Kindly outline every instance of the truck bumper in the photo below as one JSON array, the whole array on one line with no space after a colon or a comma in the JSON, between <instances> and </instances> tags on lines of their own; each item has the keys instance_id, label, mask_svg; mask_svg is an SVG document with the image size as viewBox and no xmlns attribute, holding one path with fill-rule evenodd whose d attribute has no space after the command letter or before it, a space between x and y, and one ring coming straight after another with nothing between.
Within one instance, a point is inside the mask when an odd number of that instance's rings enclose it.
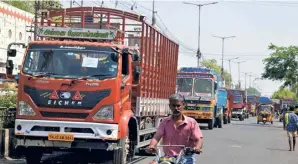
<instances>
[{"instance_id":1,"label":"truck bumper","mask_svg":"<svg viewBox=\"0 0 298 164\"><path fill-rule=\"evenodd\" d=\"M99 149L103 149L110 150L117 149L118 125L116 124L93 123L81 122L57 121L39 120L32 120L16 119L15 124L16 146L19 147L41 147L64 148L80 148ZM48 137L49 133L60 134L69 134L73 135L74 141L63 141L49 140Z\"/></svg>"},{"instance_id":2,"label":"truck bumper","mask_svg":"<svg viewBox=\"0 0 298 164\"><path fill-rule=\"evenodd\" d=\"M238 118L243 115L239 114L232 114L232 118Z\"/></svg>"}]
</instances>

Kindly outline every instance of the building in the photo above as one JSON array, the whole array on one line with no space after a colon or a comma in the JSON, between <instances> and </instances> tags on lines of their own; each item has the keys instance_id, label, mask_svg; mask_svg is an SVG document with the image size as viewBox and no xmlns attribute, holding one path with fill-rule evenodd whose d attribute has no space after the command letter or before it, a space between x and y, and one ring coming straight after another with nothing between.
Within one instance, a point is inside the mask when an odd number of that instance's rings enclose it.
<instances>
[{"instance_id":1,"label":"building","mask_svg":"<svg viewBox=\"0 0 298 164\"><path fill-rule=\"evenodd\" d=\"M25 27L27 26L31 26L33 22L34 15L2 2L0 2L0 57L0 78L4 78L6 73L6 69L7 49L8 44L14 42L24 43L26 44L32 39L33 41L33 33L25 31L29 29ZM21 47L13 47L17 49L17 55L14 59L13 57L14 65L14 69L13 74L15 75L20 71L19 69L23 59L25 49Z\"/></svg>"}]
</instances>

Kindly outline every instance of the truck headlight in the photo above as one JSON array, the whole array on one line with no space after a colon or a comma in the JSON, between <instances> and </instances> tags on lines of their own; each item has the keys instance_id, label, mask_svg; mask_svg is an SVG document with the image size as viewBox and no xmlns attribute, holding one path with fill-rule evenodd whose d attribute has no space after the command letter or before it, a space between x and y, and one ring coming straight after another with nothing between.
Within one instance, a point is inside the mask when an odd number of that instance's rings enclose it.
<instances>
[{"instance_id":1,"label":"truck headlight","mask_svg":"<svg viewBox=\"0 0 298 164\"><path fill-rule=\"evenodd\" d=\"M27 102L23 101L19 101L18 104L18 115L29 116L34 116L36 114L34 110L32 108Z\"/></svg>"},{"instance_id":2,"label":"truck headlight","mask_svg":"<svg viewBox=\"0 0 298 164\"><path fill-rule=\"evenodd\" d=\"M93 118L95 119L104 120L112 120L114 119L113 115L114 117L114 109L113 105L109 105L111 106L105 106L99 109L99 111L95 114Z\"/></svg>"}]
</instances>

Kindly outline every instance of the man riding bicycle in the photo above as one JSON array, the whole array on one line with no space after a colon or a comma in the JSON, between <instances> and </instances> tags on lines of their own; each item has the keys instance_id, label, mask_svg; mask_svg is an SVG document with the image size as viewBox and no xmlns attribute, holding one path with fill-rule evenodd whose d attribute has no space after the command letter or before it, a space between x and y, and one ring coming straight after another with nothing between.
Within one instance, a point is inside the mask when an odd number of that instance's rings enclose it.
<instances>
[{"instance_id":1,"label":"man riding bicycle","mask_svg":"<svg viewBox=\"0 0 298 164\"><path fill-rule=\"evenodd\" d=\"M187 147L194 147L195 152L200 152L202 145L202 140L203 136L198 124L195 119L188 117L183 115L182 112L184 108L184 98L178 94L174 94L169 97L169 106L172 112L172 115L163 119L161 122L155 135L147 148L147 152L151 153L155 148L160 140L162 139L162 145L184 145ZM168 156L178 156L181 149L180 147L164 147L164 154ZM195 164L196 162L194 155L185 155L182 160L182 163ZM158 164L158 159L156 159L150 164Z\"/></svg>"}]
</instances>

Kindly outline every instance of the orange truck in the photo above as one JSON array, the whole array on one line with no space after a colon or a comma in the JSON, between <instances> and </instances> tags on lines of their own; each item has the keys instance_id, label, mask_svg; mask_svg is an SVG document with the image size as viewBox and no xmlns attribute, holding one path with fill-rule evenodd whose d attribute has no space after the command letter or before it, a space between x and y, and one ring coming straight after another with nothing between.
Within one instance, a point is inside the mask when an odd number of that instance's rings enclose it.
<instances>
[{"instance_id":1,"label":"orange truck","mask_svg":"<svg viewBox=\"0 0 298 164\"><path fill-rule=\"evenodd\" d=\"M80 7L74 8L53 10L42 14L36 30L38 38L27 45L18 81L17 113L15 123L16 148L24 153L28 164L39 163L44 152L61 151L76 151L92 153L103 151L107 153L114 164L123 164L132 159L138 149L148 145L162 119L170 114L168 98L171 94L175 94L179 45L162 34L157 29L146 23L144 17L131 13L113 9L97 7ZM8 48L7 73L10 74L14 64L12 58L16 56L16 50L12 48L16 43L11 43Z\"/></svg>"}]
</instances>

